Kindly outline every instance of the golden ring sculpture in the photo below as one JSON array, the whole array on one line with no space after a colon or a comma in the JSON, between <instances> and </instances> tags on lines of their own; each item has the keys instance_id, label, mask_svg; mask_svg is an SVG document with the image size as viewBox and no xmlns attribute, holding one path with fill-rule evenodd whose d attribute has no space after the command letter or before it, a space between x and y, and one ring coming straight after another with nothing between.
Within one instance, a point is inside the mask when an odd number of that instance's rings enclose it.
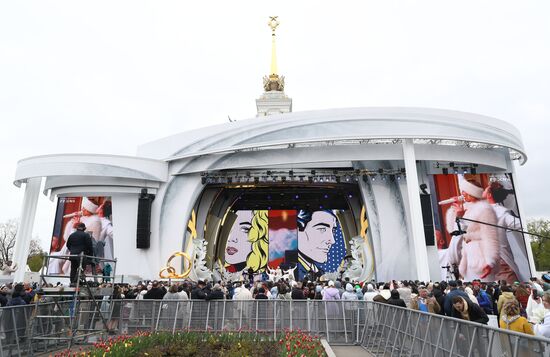
<instances>
[{"instance_id":1,"label":"golden ring sculpture","mask_svg":"<svg viewBox=\"0 0 550 357\"><path fill-rule=\"evenodd\" d=\"M192 261L188 254L184 252L179 251L172 254L168 259L165 267L161 269L159 273L159 277L163 279L183 279L188 277L191 271L192 267ZM177 274L175 268L171 266L171 261L177 257L181 257L189 262L188 267L182 274ZM166 271L167 275L163 275Z\"/></svg>"}]
</instances>

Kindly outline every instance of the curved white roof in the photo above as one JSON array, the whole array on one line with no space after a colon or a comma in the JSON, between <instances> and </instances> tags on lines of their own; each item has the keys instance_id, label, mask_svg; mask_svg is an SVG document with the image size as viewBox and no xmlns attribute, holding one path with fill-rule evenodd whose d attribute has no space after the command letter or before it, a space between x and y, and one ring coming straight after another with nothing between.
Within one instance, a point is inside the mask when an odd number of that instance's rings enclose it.
<instances>
[{"instance_id":1,"label":"curved white roof","mask_svg":"<svg viewBox=\"0 0 550 357\"><path fill-rule=\"evenodd\" d=\"M273 148L305 146L312 146L319 143L345 144L349 142L380 143L397 143L403 139L415 139L416 142L439 145L462 145L475 148L508 148L513 158L519 159L522 164L527 160L521 136L516 128L509 123L490 117L464 112L437 109L400 107L369 107L367 108L350 108L297 112L232 122L181 133L142 145L137 152L139 156L152 157L169 161L206 155L243 151L252 151Z\"/></svg>"}]
</instances>

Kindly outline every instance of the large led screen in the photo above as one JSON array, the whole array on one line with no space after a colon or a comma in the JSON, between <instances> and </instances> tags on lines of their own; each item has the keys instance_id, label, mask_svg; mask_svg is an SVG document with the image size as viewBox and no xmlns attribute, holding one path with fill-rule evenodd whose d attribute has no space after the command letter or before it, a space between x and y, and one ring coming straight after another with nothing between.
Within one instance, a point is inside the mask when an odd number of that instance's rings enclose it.
<instances>
[{"instance_id":1,"label":"large led screen","mask_svg":"<svg viewBox=\"0 0 550 357\"><path fill-rule=\"evenodd\" d=\"M240 210L235 212L236 218L227 237L225 249L225 261L228 271L239 271L252 268L253 272L265 272L267 267L286 269L296 268L295 277L300 280L309 273L319 276L323 274L337 271L346 254L346 248L340 224L334 210L326 210L310 211L302 210Z\"/></svg>"},{"instance_id":2,"label":"large led screen","mask_svg":"<svg viewBox=\"0 0 550 357\"><path fill-rule=\"evenodd\" d=\"M50 255L66 255L70 254L66 246L67 239L76 229L76 225L80 223L84 223L86 227L86 232L90 234L93 239L94 255L98 257L102 257L114 260L112 213L111 197L61 197L58 200L50 249ZM50 259L48 265L48 274L53 275L68 275L70 271L70 262L59 259ZM98 264L97 269L103 268L103 264Z\"/></svg>"},{"instance_id":3,"label":"large led screen","mask_svg":"<svg viewBox=\"0 0 550 357\"><path fill-rule=\"evenodd\" d=\"M476 175L442 174L433 176L432 189L437 194L434 210L434 224L443 279L455 279L491 281L506 280L509 284L518 281L528 281L530 277L525 241L522 233L514 230L523 230L519 214L513 182L509 174L482 174Z\"/></svg>"}]
</instances>

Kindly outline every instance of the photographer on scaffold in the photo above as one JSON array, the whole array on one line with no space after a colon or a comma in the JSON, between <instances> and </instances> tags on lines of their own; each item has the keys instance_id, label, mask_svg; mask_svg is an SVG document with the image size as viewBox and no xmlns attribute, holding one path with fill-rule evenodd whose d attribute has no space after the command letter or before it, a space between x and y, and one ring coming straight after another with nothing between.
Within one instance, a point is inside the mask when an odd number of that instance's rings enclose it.
<instances>
[{"instance_id":1,"label":"photographer on scaffold","mask_svg":"<svg viewBox=\"0 0 550 357\"><path fill-rule=\"evenodd\" d=\"M93 256L93 247L92 238L86 231L86 225L83 223L79 223L76 228L77 230L71 234L68 238L66 245L71 255L79 255L82 253L88 256ZM78 271L80 264L80 257L76 256L70 258L71 265L70 278L71 286L75 287L78 279ZM82 262L82 268L84 269L87 264L89 263L87 258L84 258Z\"/></svg>"}]
</instances>

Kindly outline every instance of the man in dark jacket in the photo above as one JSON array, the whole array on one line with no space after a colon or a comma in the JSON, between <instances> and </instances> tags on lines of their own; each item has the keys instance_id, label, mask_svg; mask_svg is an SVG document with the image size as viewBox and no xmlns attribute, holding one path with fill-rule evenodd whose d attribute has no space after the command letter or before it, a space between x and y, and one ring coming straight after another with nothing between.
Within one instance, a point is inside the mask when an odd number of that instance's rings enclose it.
<instances>
[{"instance_id":1,"label":"man in dark jacket","mask_svg":"<svg viewBox=\"0 0 550 357\"><path fill-rule=\"evenodd\" d=\"M204 291L206 285L204 281L199 280L196 285L191 292L191 299L194 300L205 300L207 296L206 292Z\"/></svg>"},{"instance_id":2,"label":"man in dark jacket","mask_svg":"<svg viewBox=\"0 0 550 357\"><path fill-rule=\"evenodd\" d=\"M93 256L93 247L92 238L89 234L85 232L86 228L85 223L79 223L77 226L77 230L69 236L66 245L71 255L78 255L82 253L89 256ZM78 271L80 264L80 257L73 257L70 259L71 263L70 280L71 286L75 286L78 279ZM83 260L83 269L88 261Z\"/></svg>"},{"instance_id":3,"label":"man in dark jacket","mask_svg":"<svg viewBox=\"0 0 550 357\"><path fill-rule=\"evenodd\" d=\"M225 299L225 295L220 284L215 284L211 293L206 295L206 300L221 300Z\"/></svg>"},{"instance_id":4,"label":"man in dark jacket","mask_svg":"<svg viewBox=\"0 0 550 357\"><path fill-rule=\"evenodd\" d=\"M166 294L166 290L165 288L160 286L158 280L157 282L156 280L152 282L152 288L142 297L145 299L159 300L163 299L164 295Z\"/></svg>"},{"instance_id":5,"label":"man in dark jacket","mask_svg":"<svg viewBox=\"0 0 550 357\"><path fill-rule=\"evenodd\" d=\"M407 307L405 302L404 300L400 298L400 295L398 290L395 289L391 291L391 295L390 299L387 300L387 304L398 306L406 308Z\"/></svg>"},{"instance_id":6,"label":"man in dark jacket","mask_svg":"<svg viewBox=\"0 0 550 357\"><path fill-rule=\"evenodd\" d=\"M297 300L306 299L303 292L302 285L300 282L298 282L292 287L291 294L291 299L293 300Z\"/></svg>"},{"instance_id":7,"label":"man in dark jacket","mask_svg":"<svg viewBox=\"0 0 550 357\"><path fill-rule=\"evenodd\" d=\"M451 315L452 309L452 299L457 296L463 297L465 300L471 302L468 296L468 294L463 291L458 289L458 283L455 281L449 281L449 285L450 289L449 293L445 296L444 307L445 315L449 316L453 316Z\"/></svg>"}]
</instances>

